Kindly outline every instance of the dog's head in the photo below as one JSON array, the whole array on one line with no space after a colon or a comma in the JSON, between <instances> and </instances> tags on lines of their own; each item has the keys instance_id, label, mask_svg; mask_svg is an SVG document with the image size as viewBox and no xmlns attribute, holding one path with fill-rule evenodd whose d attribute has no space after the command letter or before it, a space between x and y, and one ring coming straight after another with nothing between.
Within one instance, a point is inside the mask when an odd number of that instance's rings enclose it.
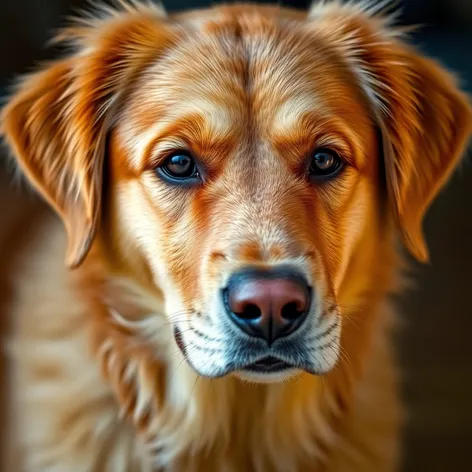
<instances>
[{"instance_id":1,"label":"dog's head","mask_svg":"<svg viewBox=\"0 0 472 472\"><path fill-rule=\"evenodd\" d=\"M357 6L323 2L307 15L277 8L233 6L168 17L156 7L135 7L86 22L66 31L75 51L25 80L2 113L4 132L23 171L64 219L69 238L68 265L77 267L85 257L97 231L105 254L124 273L159 290L163 308L178 345L196 372L211 377L232 373L258 380L280 379L299 369L318 374L332 370L342 351L346 318L383 293L390 282L382 267L390 265L394 222L408 249L420 260L428 258L421 227L425 212L459 161L471 131L471 107L448 72L407 45L387 20Z\"/></svg>"}]
</instances>

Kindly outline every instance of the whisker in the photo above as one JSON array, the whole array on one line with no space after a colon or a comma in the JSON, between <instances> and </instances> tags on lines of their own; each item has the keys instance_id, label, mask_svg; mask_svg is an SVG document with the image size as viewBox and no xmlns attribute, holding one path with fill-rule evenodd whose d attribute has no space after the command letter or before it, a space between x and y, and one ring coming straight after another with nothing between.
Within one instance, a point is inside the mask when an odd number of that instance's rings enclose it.
<instances>
[{"instance_id":1,"label":"whisker","mask_svg":"<svg viewBox=\"0 0 472 472\"><path fill-rule=\"evenodd\" d=\"M330 324L323 332L319 333L318 333L312 338L307 341L307 343L311 344L316 342L322 339L326 336L329 336L332 332L338 325L338 324L337 320L336 322Z\"/></svg>"},{"instance_id":2,"label":"whisker","mask_svg":"<svg viewBox=\"0 0 472 472\"><path fill-rule=\"evenodd\" d=\"M345 310L352 310L356 313L359 313L364 311L364 309L362 306L356 305L340 304L339 307L343 315Z\"/></svg>"},{"instance_id":3,"label":"whisker","mask_svg":"<svg viewBox=\"0 0 472 472\"><path fill-rule=\"evenodd\" d=\"M195 346L193 346L190 344L188 349L189 350L184 353L183 354L183 358L175 368L170 378L170 380L172 380L176 374L178 369L179 369L184 362L190 363L189 362L189 357L188 359L189 352L195 352Z\"/></svg>"},{"instance_id":4,"label":"whisker","mask_svg":"<svg viewBox=\"0 0 472 472\"><path fill-rule=\"evenodd\" d=\"M193 397L193 394L196 386L198 382L198 380L202 377L197 373L196 372L196 376L194 384L191 391L191 397Z\"/></svg>"},{"instance_id":5,"label":"whisker","mask_svg":"<svg viewBox=\"0 0 472 472\"><path fill-rule=\"evenodd\" d=\"M350 357L347 351L340 345L339 346L339 355L341 359L345 361L350 365L352 364L351 361ZM335 353L335 348L334 348L333 344L329 345L328 348L331 348Z\"/></svg>"},{"instance_id":6,"label":"whisker","mask_svg":"<svg viewBox=\"0 0 472 472\"><path fill-rule=\"evenodd\" d=\"M365 324L365 320L349 316L343 316L343 320L345 320L351 323L356 329L361 330L361 326L357 323L360 322L364 322Z\"/></svg>"}]
</instances>

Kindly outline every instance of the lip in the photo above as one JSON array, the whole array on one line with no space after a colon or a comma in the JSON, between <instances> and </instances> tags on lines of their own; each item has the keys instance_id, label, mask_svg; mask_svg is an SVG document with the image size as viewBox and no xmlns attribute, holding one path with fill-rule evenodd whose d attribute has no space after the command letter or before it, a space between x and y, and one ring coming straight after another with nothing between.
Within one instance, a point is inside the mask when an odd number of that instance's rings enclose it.
<instances>
[{"instance_id":1,"label":"lip","mask_svg":"<svg viewBox=\"0 0 472 472\"><path fill-rule=\"evenodd\" d=\"M275 374L282 373L297 367L284 361L274 356L266 356L255 362L239 367L233 366L229 367L225 370L210 376L212 378L222 377L231 373L232 372L237 370L254 374ZM176 343L179 349L186 358L186 359L191 368L200 375L205 377L206 375L199 372L199 370L194 367L191 361L187 356L185 343L183 341L181 332L178 327L174 327L174 335Z\"/></svg>"},{"instance_id":2,"label":"lip","mask_svg":"<svg viewBox=\"0 0 472 472\"><path fill-rule=\"evenodd\" d=\"M258 373L276 373L284 371L293 368L291 365L275 357L267 356L252 364L245 366L243 370Z\"/></svg>"},{"instance_id":3,"label":"lip","mask_svg":"<svg viewBox=\"0 0 472 472\"><path fill-rule=\"evenodd\" d=\"M176 343L178 347L184 355L186 355L186 351L184 342L183 341L181 332L179 328L178 327L174 327L174 336Z\"/></svg>"}]
</instances>

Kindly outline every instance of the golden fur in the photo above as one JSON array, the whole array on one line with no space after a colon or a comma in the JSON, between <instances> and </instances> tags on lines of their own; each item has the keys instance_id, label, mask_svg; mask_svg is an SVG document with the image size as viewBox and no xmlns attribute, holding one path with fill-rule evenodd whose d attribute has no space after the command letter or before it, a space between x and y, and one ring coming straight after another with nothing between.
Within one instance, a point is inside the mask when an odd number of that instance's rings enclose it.
<instances>
[{"instance_id":1,"label":"golden fur","mask_svg":"<svg viewBox=\"0 0 472 472\"><path fill-rule=\"evenodd\" d=\"M367 4L316 2L308 14L275 7L233 5L168 16L158 7L132 3L98 13L75 24L60 36L72 45L69 54L24 79L2 112L2 130L25 176L62 218L46 217L14 268L15 295L7 312L13 324L9 345L11 360L9 413L7 470L30 472L154 472L384 472L396 470L400 459L399 436L403 417L389 332L395 319L387 298L395 289L401 262L396 250L397 233L418 260L428 259L421 228L424 214L459 162L472 130L472 111L468 100L447 71L406 44L402 32ZM243 266L268 267L287 262L300 269L320 292L318 318L339 333L317 360L320 376L302 372L279 383L247 383L239 373L218 376L218 357L189 349L186 356L205 376L198 375L186 362L173 337L172 326L184 326L183 337L190 347L199 341L191 326L207 329L208 319L219 320L215 297L232 272ZM157 178L154 170L172 149L189 148L208 172L205 184L194 188L171 187ZM314 186L301 177L304 159L316 145L334 148L347 161L346 169L336 179Z\"/></svg>"}]
</instances>

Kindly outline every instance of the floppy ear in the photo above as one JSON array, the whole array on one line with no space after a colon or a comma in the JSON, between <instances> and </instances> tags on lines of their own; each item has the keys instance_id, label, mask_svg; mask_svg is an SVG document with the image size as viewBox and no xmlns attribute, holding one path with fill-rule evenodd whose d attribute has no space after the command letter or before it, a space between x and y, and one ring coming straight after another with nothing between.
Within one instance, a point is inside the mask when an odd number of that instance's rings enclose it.
<instances>
[{"instance_id":1,"label":"floppy ear","mask_svg":"<svg viewBox=\"0 0 472 472\"><path fill-rule=\"evenodd\" d=\"M460 92L453 77L432 60L423 57L413 50L405 46L399 59L407 79L396 88L389 91L395 95L386 100L391 103L389 108L390 112L383 118L383 126L388 140L384 146L384 159L389 197L396 220L406 246L417 259L424 262L428 260L428 252L423 234L422 225L426 212L459 163L472 132L472 110L466 95ZM398 67L393 64L390 68L390 74L395 77ZM388 97L388 90L383 93Z\"/></svg>"},{"instance_id":2,"label":"floppy ear","mask_svg":"<svg viewBox=\"0 0 472 472\"><path fill-rule=\"evenodd\" d=\"M419 261L428 261L428 253L422 230L423 219L431 203L447 181L463 155L472 131L472 110L468 97L460 91L452 75L434 61L425 57L403 41L402 30L391 27L391 19L377 14L374 2L341 4L334 1L329 3L315 4L311 12L311 18L316 19L317 29L320 34L327 36L354 76L382 132L384 160L390 205L405 245Z\"/></svg>"},{"instance_id":3,"label":"floppy ear","mask_svg":"<svg viewBox=\"0 0 472 472\"><path fill-rule=\"evenodd\" d=\"M2 132L20 167L27 177L63 219L68 236L67 264L71 267L77 267L87 254L99 223L106 135L118 110L123 94L129 91L130 82L149 63L157 58L159 53L171 39L163 25L163 16L161 8L149 6L126 7L122 12L108 10L105 18L85 21L64 31L61 38L72 42L75 52L68 57L44 67L21 82L17 90L3 110L1 118Z\"/></svg>"}]
</instances>

